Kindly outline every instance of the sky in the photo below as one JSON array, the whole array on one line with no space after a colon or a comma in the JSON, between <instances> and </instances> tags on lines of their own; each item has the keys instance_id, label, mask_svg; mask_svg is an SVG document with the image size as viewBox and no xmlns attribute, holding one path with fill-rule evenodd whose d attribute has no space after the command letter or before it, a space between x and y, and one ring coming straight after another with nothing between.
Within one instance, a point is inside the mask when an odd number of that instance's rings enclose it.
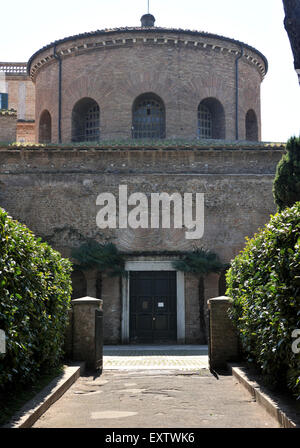
<instances>
[{"instance_id":1,"label":"sky","mask_svg":"<svg viewBox=\"0 0 300 448\"><path fill-rule=\"evenodd\" d=\"M239 40L256 48L267 57L269 64L269 71L262 85L261 95L262 107L262 141L284 142L293 135L300 136L300 89L297 76L293 66L293 56L288 37L283 25L284 15L282 0L170 0L150 0L150 11L156 18L156 26L187 29L209 32ZM3 3L1 12L0 62L23 62L28 60L35 51L55 40L79 33L93 31L100 29L140 25L140 17L147 12L147 0L52 0L48 2L37 0L16 0Z\"/></svg>"}]
</instances>

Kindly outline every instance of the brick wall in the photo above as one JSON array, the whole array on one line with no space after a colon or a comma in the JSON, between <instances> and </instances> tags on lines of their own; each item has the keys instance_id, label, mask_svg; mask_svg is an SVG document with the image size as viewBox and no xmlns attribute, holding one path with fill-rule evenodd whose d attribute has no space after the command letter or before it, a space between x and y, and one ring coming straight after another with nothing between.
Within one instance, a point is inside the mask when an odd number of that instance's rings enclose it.
<instances>
[{"instance_id":1,"label":"brick wall","mask_svg":"<svg viewBox=\"0 0 300 448\"><path fill-rule=\"evenodd\" d=\"M121 342L121 330L122 308L121 287L120 283L122 279L116 278L112 278L106 275L107 274L102 274L102 290L101 299L103 300L104 324L104 343L117 344Z\"/></svg>"},{"instance_id":2,"label":"brick wall","mask_svg":"<svg viewBox=\"0 0 300 448\"><path fill-rule=\"evenodd\" d=\"M35 122L18 121L17 126L17 142L30 143L34 143L35 141Z\"/></svg>"},{"instance_id":3,"label":"brick wall","mask_svg":"<svg viewBox=\"0 0 300 448\"><path fill-rule=\"evenodd\" d=\"M8 94L8 108L16 111L18 122L16 125L11 119L12 127L11 131L5 131L5 135L10 132L11 137L9 141L15 141L27 143L31 143L35 142L35 86L31 79L26 73L26 63L0 63L1 68L4 72L2 89L3 87ZM8 119L7 123L4 125L6 129L8 125ZM0 141L2 139L0 134Z\"/></svg>"},{"instance_id":4,"label":"brick wall","mask_svg":"<svg viewBox=\"0 0 300 448\"><path fill-rule=\"evenodd\" d=\"M35 149L0 149L0 203L13 217L26 224L36 234L44 238L65 256L70 257L72 248L79 245L89 237L101 242L112 240L124 253L140 251L151 252L192 250L197 245L216 252L224 263L228 263L244 246L246 236L252 235L269 220L269 216L276 211L272 194L272 185L276 166L284 151L262 148L247 150L131 150ZM128 185L129 193L140 192L148 195L153 192L205 193L205 228L203 238L199 241L185 240L184 229L112 229L100 230L96 225L96 197L103 192L118 193L119 185ZM122 304L119 280L104 277L102 285L105 319L105 342L120 343ZM203 343L203 336L199 324L198 278L186 274L185 283L186 341L190 343ZM218 276L211 275L206 278L204 286L205 303L208 298L218 295ZM88 294L96 298L96 275Z\"/></svg>"},{"instance_id":5,"label":"brick wall","mask_svg":"<svg viewBox=\"0 0 300 448\"><path fill-rule=\"evenodd\" d=\"M191 36L187 34L160 30L150 35L141 30L134 32L115 32L112 36L102 35L70 40L57 46L57 50L62 56L62 139L66 142L71 141L71 118L73 108L77 101L84 97L90 97L98 103L100 108L101 138L106 139L129 138L131 134L132 116L132 107L135 99L142 93L153 92L163 100L166 110L166 138L197 138L197 111L199 103L205 98L214 97L222 103L225 111L225 121L226 139L235 139L235 62L240 50L240 45L211 37ZM42 111L48 110L52 118L52 141L56 142L58 138L57 120L58 116L58 64L53 58L53 47L38 54L32 61L32 78L36 85L36 120L38 124ZM245 120L247 111L252 108L257 116L260 137L260 87L264 70L264 61L254 51L247 49L245 57L240 60L239 103L239 139L245 139ZM257 65L250 61L250 57L257 61Z\"/></svg>"},{"instance_id":6,"label":"brick wall","mask_svg":"<svg viewBox=\"0 0 300 448\"><path fill-rule=\"evenodd\" d=\"M100 193L109 191L118 195L119 185L128 185L128 193L137 192L149 194L153 192L205 193L205 232L200 244L218 253L225 262L230 260L244 245L245 236L250 236L269 219L270 214L276 210L273 199L272 186L276 166L282 155L282 150L201 150L197 151L163 150L118 150L110 151L88 150L31 150L0 150L1 182L8 187L0 192L1 202L14 217L23 221L33 230L64 250L68 250L71 243L77 245L81 238L88 237L98 239L114 238L119 248L125 251L188 250L194 247L194 240L185 240L184 229L154 229L150 231L143 229L120 229L99 231L95 221L97 212L96 199Z\"/></svg>"},{"instance_id":7,"label":"brick wall","mask_svg":"<svg viewBox=\"0 0 300 448\"><path fill-rule=\"evenodd\" d=\"M24 75L6 75L7 87L8 98L9 104L9 108L17 109L18 119L21 120L26 120L26 121L35 119L35 88L34 84L28 76Z\"/></svg>"},{"instance_id":8,"label":"brick wall","mask_svg":"<svg viewBox=\"0 0 300 448\"><path fill-rule=\"evenodd\" d=\"M200 327L200 322L199 315L200 317L199 300L199 278L193 275L185 273L185 302L186 324L186 344L192 343L205 344L205 335L199 331Z\"/></svg>"},{"instance_id":9,"label":"brick wall","mask_svg":"<svg viewBox=\"0 0 300 448\"><path fill-rule=\"evenodd\" d=\"M17 118L15 114L11 114L0 113L0 142L5 142L9 143L16 142L17 128Z\"/></svg>"}]
</instances>

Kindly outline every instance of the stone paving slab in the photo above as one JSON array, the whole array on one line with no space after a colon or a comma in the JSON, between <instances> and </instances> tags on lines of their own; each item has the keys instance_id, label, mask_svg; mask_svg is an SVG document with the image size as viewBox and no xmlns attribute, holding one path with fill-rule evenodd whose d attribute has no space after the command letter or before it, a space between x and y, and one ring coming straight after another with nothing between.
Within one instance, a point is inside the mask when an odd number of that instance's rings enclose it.
<instances>
[{"instance_id":1,"label":"stone paving slab","mask_svg":"<svg viewBox=\"0 0 300 448\"><path fill-rule=\"evenodd\" d=\"M58 401L35 423L34 428L279 428L278 424L261 406L257 404L233 376L220 376L218 381L206 368L196 372L177 372L155 370L137 371L107 371L97 378L90 376L81 377L66 393L62 398Z\"/></svg>"},{"instance_id":2,"label":"stone paving slab","mask_svg":"<svg viewBox=\"0 0 300 448\"><path fill-rule=\"evenodd\" d=\"M103 366L104 370L151 370L160 369L185 371L201 369L208 369L208 350L207 346L123 346L117 346L113 347L107 346L104 349Z\"/></svg>"},{"instance_id":3,"label":"stone paving slab","mask_svg":"<svg viewBox=\"0 0 300 448\"><path fill-rule=\"evenodd\" d=\"M179 356L166 356L137 356L133 357L129 356L120 357L112 356L104 356L103 361L104 370L143 370L148 369L152 370L156 369L179 370L185 370L208 369L208 356L187 356L183 357Z\"/></svg>"}]
</instances>

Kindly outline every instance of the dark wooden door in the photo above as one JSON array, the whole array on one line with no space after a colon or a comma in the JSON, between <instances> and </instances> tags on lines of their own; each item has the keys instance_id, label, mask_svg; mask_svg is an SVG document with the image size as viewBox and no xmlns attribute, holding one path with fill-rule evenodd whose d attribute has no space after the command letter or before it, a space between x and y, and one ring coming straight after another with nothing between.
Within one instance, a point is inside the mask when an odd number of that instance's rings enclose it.
<instances>
[{"instance_id":1,"label":"dark wooden door","mask_svg":"<svg viewBox=\"0 0 300 448\"><path fill-rule=\"evenodd\" d=\"M177 341L177 307L176 272L171 271L130 272L130 339L132 343L169 343Z\"/></svg>"}]
</instances>

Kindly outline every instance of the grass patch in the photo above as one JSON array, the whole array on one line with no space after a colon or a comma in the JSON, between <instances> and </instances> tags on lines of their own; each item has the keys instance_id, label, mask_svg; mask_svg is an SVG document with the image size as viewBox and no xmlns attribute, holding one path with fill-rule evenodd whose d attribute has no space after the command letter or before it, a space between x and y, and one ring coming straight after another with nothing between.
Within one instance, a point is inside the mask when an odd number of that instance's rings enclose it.
<instances>
[{"instance_id":1,"label":"grass patch","mask_svg":"<svg viewBox=\"0 0 300 448\"><path fill-rule=\"evenodd\" d=\"M58 144L54 143L45 144L16 142L8 144L4 142L0 142L0 148L15 150L19 150L23 149L30 150L48 149L65 150L78 150L101 149L105 150L136 149L156 149L160 150L183 149L252 149L278 149L280 150L285 148L285 143L281 143L261 142L212 139L135 139L130 138L124 139L101 140L97 142L71 142Z\"/></svg>"},{"instance_id":2,"label":"grass patch","mask_svg":"<svg viewBox=\"0 0 300 448\"><path fill-rule=\"evenodd\" d=\"M25 388L16 387L12 390L4 392L0 392L0 427L8 423L11 419L22 407L45 387L55 378L63 373L64 369L63 365L60 366L53 369L45 374L40 376L37 381L30 385Z\"/></svg>"}]
</instances>

